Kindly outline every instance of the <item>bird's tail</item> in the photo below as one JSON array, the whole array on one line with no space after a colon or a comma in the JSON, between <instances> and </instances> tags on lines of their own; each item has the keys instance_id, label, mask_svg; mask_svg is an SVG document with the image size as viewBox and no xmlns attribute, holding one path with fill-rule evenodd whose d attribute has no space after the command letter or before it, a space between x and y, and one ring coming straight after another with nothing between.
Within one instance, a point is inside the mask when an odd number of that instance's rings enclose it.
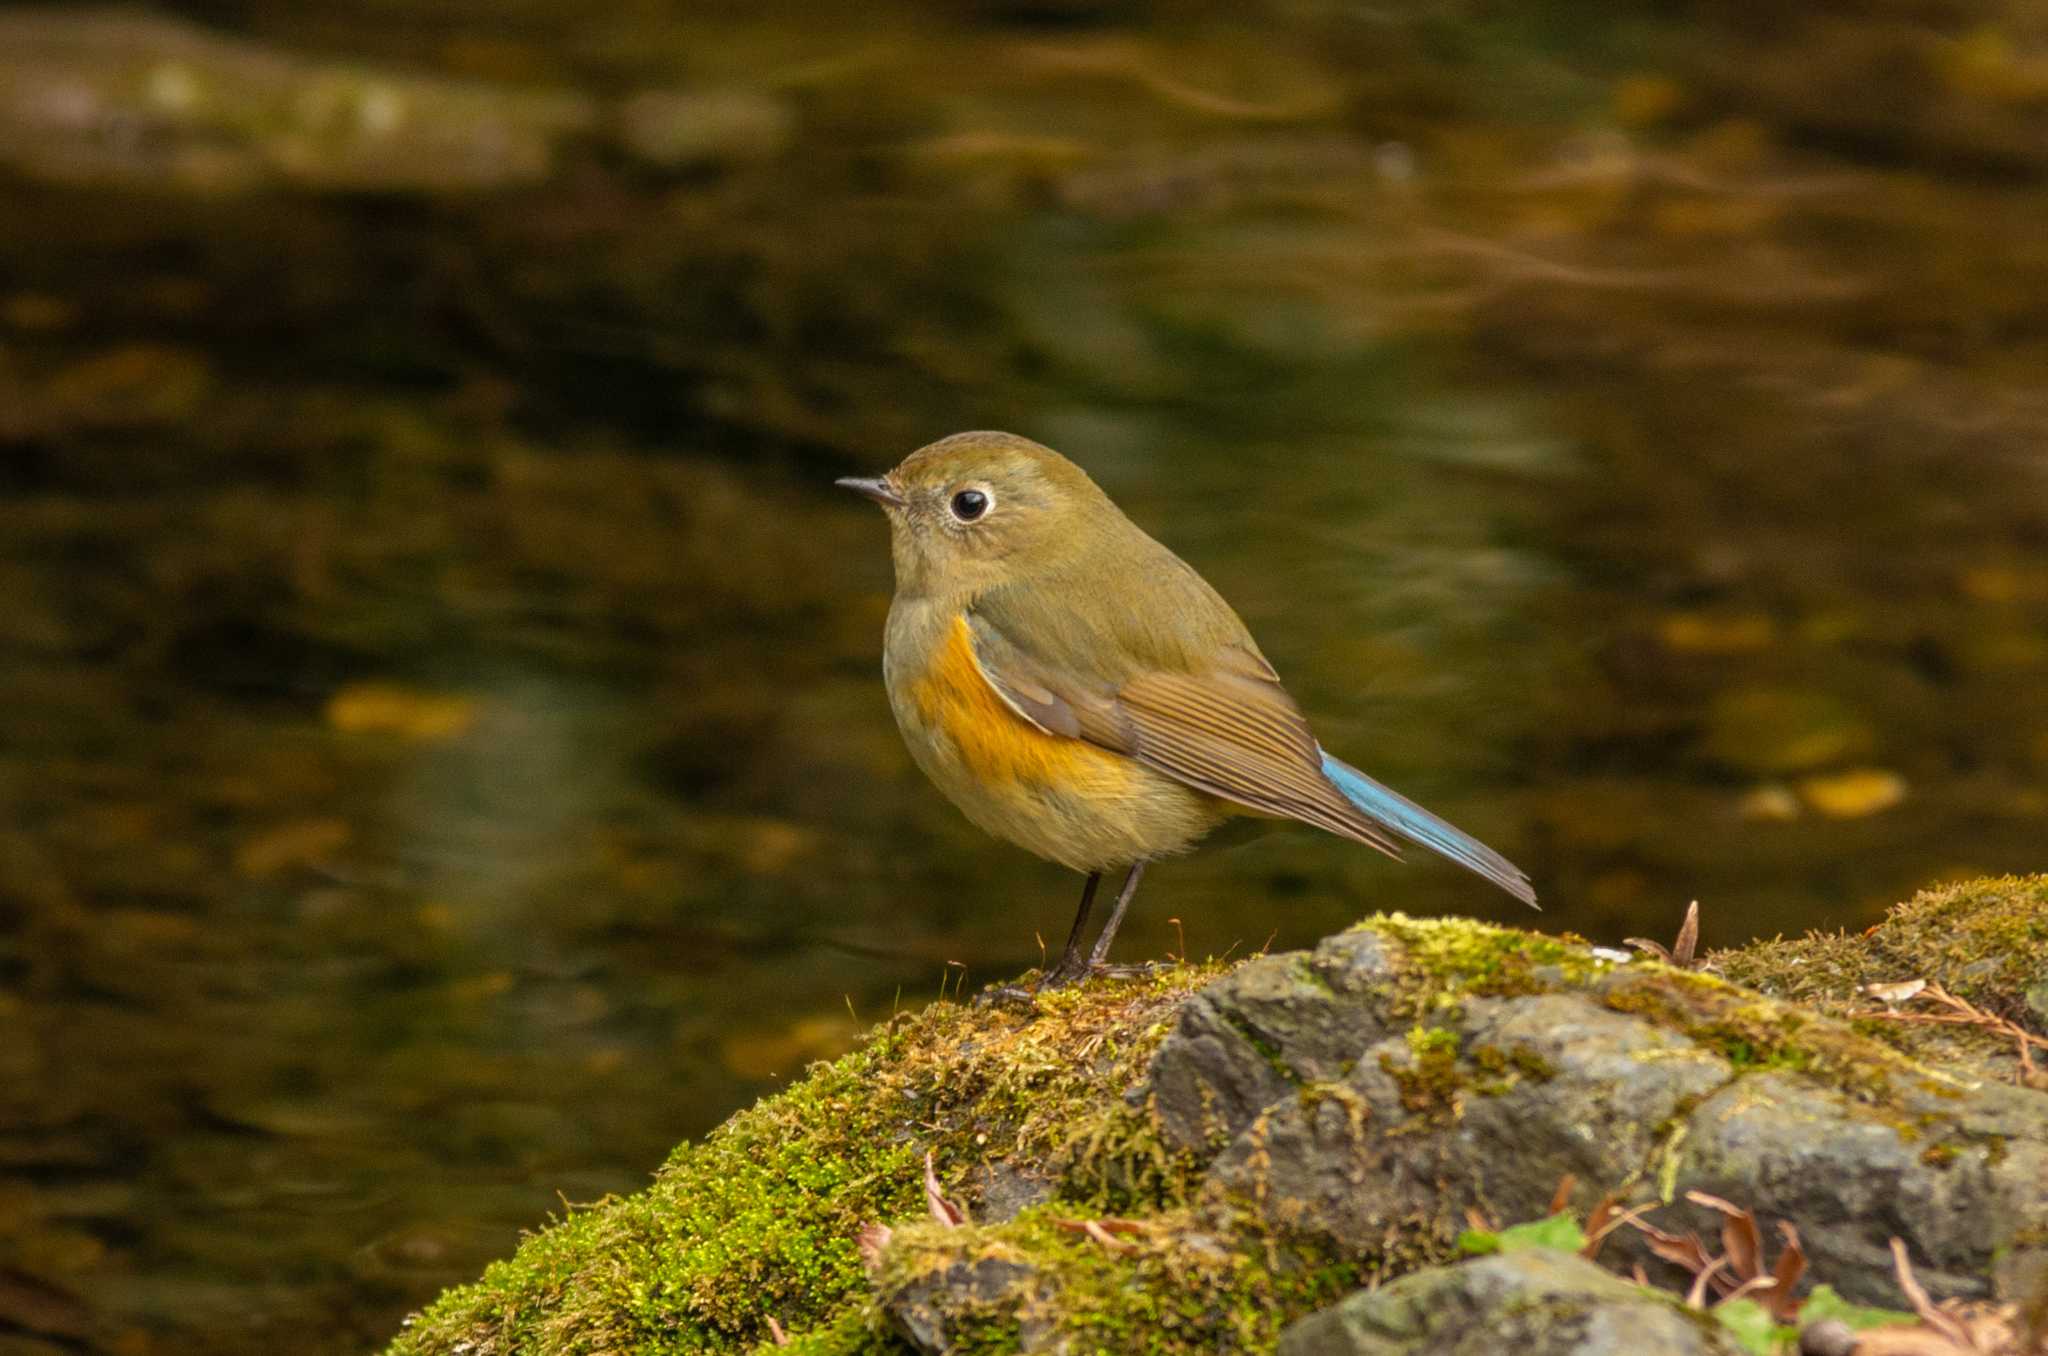
<instances>
[{"instance_id":1,"label":"bird's tail","mask_svg":"<svg viewBox=\"0 0 2048 1356\"><path fill-rule=\"evenodd\" d=\"M1527 875L1501 855L1410 800L1325 751L1322 755L1322 771L1344 796L1368 816L1408 840L1429 849L1479 875L1532 907L1538 907L1535 892Z\"/></svg>"}]
</instances>

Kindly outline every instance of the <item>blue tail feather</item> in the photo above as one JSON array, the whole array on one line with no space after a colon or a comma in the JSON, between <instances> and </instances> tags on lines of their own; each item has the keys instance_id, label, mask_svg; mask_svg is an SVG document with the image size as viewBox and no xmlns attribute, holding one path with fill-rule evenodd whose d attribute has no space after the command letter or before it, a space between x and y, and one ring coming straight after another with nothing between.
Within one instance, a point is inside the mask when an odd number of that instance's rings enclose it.
<instances>
[{"instance_id":1,"label":"blue tail feather","mask_svg":"<svg viewBox=\"0 0 2048 1356\"><path fill-rule=\"evenodd\" d=\"M1322 755L1322 768L1326 776L1358 809L1404 838L1429 849L1483 877L1533 907L1540 907L1528 876L1501 855L1400 794L1325 751Z\"/></svg>"}]
</instances>

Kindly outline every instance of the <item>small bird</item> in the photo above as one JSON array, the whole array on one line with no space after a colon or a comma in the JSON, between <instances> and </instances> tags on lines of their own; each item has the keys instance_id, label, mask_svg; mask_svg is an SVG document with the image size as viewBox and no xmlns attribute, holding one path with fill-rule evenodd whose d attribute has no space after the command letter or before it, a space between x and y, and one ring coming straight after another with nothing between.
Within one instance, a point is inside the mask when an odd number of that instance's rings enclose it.
<instances>
[{"instance_id":1,"label":"small bird","mask_svg":"<svg viewBox=\"0 0 2048 1356\"><path fill-rule=\"evenodd\" d=\"M1130 521L1079 467L1047 447L1015 435L987 431L959 433L918 449L885 476L836 481L882 505L890 524L896 587L886 626L883 665L890 705L914 761L969 820L989 833L1084 874L1086 881L1063 957L1043 982L1067 984L1100 968L1148 861L1188 850L1227 822L1245 817L1300 821L1399 857L1398 839L1430 848L1534 907L1536 895L1526 874L1488 847L1323 750L1240 618L1196 571ZM1083 934L1104 872L1126 873L1108 920L1084 961Z\"/></svg>"}]
</instances>

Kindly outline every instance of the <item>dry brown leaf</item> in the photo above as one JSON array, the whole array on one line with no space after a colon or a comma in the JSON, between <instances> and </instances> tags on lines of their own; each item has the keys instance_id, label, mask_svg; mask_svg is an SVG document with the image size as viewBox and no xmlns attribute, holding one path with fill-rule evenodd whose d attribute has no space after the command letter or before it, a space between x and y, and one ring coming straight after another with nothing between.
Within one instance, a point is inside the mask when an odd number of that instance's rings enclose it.
<instances>
[{"instance_id":1,"label":"dry brown leaf","mask_svg":"<svg viewBox=\"0 0 2048 1356\"><path fill-rule=\"evenodd\" d=\"M1653 1254L1696 1275L1709 1267L1711 1260L1696 1233L1689 1232L1682 1236L1669 1233L1642 1220L1632 1220L1630 1224L1645 1236L1647 1246Z\"/></svg>"},{"instance_id":2,"label":"dry brown leaf","mask_svg":"<svg viewBox=\"0 0 2048 1356\"><path fill-rule=\"evenodd\" d=\"M1652 955L1663 962L1682 969L1697 968L1695 957L1698 939L1699 902L1695 899L1689 905L1674 943L1668 948L1661 943L1644 938L1626 938L1626 944Z\"/></svg>"},{"instance_id":3,"label":"dry brown leaf","mask_svg":"<svg viewBox=\"0 0 2048 1356\"><path fill-rule=\"evenodd\" d=\"M1764 1303L1774 1318L1781 1323L1790 1323L1797 1315L1801 1303L1794 1291L1807 1266L1802 1244L1796 1229L1789 1221L1780 1221L1778 1225L1784 1244L1772 1272L1776 1287Z\"/></svg>"},{"instance_id":4,"label":"dry brown leaf","mask_svg":"<svg viewBox=\"0 0 2048 1356\"><path fill-rule=\"evenodd\" d=\"M1675 963L1682 968L1693 969L1699 930L1699 902L1693 899L1689 905L1672 951L1672 957Z\"/></svg>"},{"instance_id":5,"label":"dry brown leaf","mask_svg":"<svg viewBox=\"0 0 2048 1356\"><path fill-rule=\"evenodd\" d=\"M1687 1199L1724 1215L1721 1238L1731 1274L1740 1281L1748 1281L1764 1274L1762 1263L1762 1244L1753 1213L1722 1198L1702 1192L1687 1192Z\"/></svg>"},{"instance_id":6,"label":"dry brown leaf","mask_svg":"<svg viewBox=\"0 0 2048 1356\"><path fill-rule=\"evenodd\" d=\"M935 1176L933 1154L929 1149L924 1160L924 1186L927 1205L932 1218L940 1224L949 1227L959 1227L968 1222L964 1210L946 1199Z\"/></svg>"}]
</instances>

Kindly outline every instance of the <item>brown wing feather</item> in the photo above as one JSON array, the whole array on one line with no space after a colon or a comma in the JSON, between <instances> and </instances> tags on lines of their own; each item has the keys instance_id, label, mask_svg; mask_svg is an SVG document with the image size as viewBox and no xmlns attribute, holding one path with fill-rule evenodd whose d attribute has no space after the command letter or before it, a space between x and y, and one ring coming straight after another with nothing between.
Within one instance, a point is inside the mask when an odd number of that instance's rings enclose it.
<instances>
[{"instance_id":1,"label":"brown wing feather","mask_svg":"<svg viewBox=\"0 0 2048 1356\"><path fill-rule=\"evenodd\" d=\"M1221 672L1201 675L1147 674L1130 680L1117 697L1136 733L1135 757L1178 780L1251 809L1299 820L1399 857L1395 841L1349 802L1322 774L1320 750L1298 708L1279 684Z\"/></svg>"},{"instance_id":2,"label":"brown wing feather","mask_svg":"<svg viewBox=\"0 0 2048 1356\"><path fill-rule=\"evenodd\" d=\"M1262 813L1299 820L1399 857L1394 840L1348 801L1322 774L1320 750L1302 715L1262 657L1250 650L1227 650L1212 671L1201 673L1145 672L1112 687L1056 671L1009 640L985 618L970 616L974 653L983 674L1013 710L1048 733L1085 740L1129 756L1189 786Z\"/></svg>"}]
</instances>

